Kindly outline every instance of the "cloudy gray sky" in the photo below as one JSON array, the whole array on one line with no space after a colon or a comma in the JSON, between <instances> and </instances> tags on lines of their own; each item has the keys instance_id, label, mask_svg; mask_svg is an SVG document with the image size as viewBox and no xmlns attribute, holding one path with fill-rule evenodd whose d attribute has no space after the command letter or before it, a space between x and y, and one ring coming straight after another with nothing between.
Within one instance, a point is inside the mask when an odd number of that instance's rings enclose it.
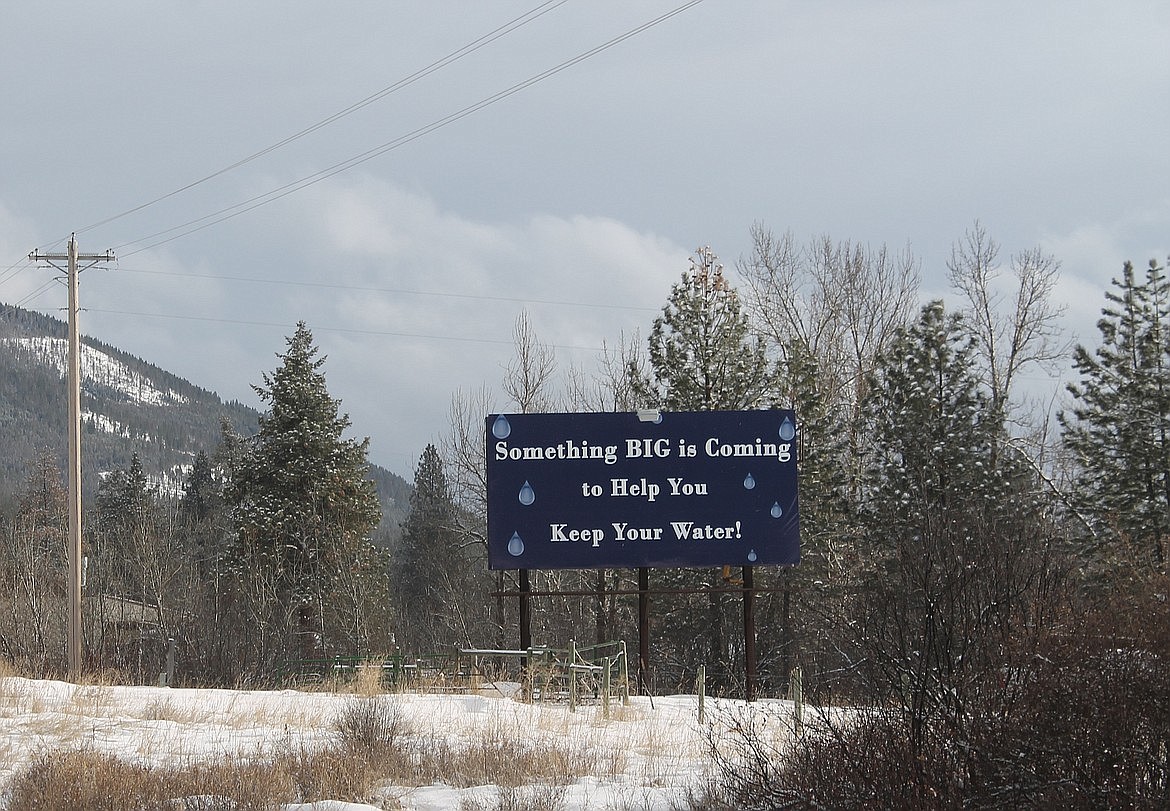
<instances>
[{"instance_id":1,"label":"cloudy gray sky","mask_svg":"<svg viewBox=\"0 0 1170 811\"><path fill-rule=\"evenodd\" d=\"M511 333L521 311L564 366L593 367L600 346L648 326L696 247L709 244L729 266L751 250L749 228L756 222L806 241L821 235L912 251L921 263L925 296L943 293L950 246L978 219L1008 254L1039 246L1061 260L1069 336L1091 343L1104 292L1126 258L1141 264L1170 252L1170 6L1162 2L1019 2L705 0L606 48L596 49L684 6L684 0L463 2L146 0L83 2L4 3L0 29L0 300L57 315L65 291L24 259L34 249L59 251L72 230L84 252L115 248L117 264L82 276L83 331L230 397L259 405L249 386L274 367L296 320L306 320L323 350L330 389L371 445L371 459L409 477L424 446L445 432L451 394L497 383L512 354ZM497 37L445 64L442 60L486 36Z\"/></svg>"}]
</instances>

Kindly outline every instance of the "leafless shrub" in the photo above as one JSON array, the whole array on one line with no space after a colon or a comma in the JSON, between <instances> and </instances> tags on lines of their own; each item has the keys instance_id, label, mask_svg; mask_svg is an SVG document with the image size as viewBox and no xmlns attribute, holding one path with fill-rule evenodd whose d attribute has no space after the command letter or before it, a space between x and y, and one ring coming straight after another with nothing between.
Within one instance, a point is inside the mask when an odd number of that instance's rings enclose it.
<instances>
[{"instance_id":1,"label":"leafless shrub","mask_svg":"<svg viewBox=\"0 0 1170 811\"><path fill-rule=\"evenodd\" d=\"M776 739L765 723L751 717L723 724L721 740L711 747L713 772L708 784L688 801L693 809L834 809L1085 808L1157 809L1170 807L1170 692L1170 611L1160 590L1152 596L1069 616L1062 630L1038 641L1029 659L1013 656L1014 668L1001 674L1005 687L978 706L970 707L960 727L937 719L922 727L898 707L877 708L785 741Z\"/></svg>"},{"instance_id":2,"label":"leafless shrub","mask_svg":"<svg viewBox=\"0 0 1170 811\"><path fill-rule=\"evenodd\" d=\"M398 704L389 697L370 696L350 700L334 722L334 728L337 735L339 747L344 751L361 753L373 758L383 758L398 749L404 736L409 732L408 725Z\"/></svg>"},{"instance_id":3,"label":"leafless shrub","mask_svg":"<svg viewBox=\"0 0 1170 811\"><path fill-rule=\"evenodd\" d=\"M1111 604L1085 616L1072 617L1064 632L1051 636L1038 647L1027 666L1004 676L1018 683L1016 699L1004 712L983 714L974 725L972 771L987 788L990 800L1005 805L1037 805L1048 807L1170 808L1170 703L1170 610L1164 601L1164 591L1148 598L1128 599L1125 605Z\"/></svg>"}]
</instances>

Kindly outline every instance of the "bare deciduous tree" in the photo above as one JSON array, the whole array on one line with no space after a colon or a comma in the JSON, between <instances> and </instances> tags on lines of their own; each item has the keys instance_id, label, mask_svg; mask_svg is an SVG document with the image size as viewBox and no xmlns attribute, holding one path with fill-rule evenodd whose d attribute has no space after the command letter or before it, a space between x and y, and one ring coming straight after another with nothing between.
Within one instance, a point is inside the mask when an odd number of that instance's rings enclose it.
<instances>
[{"instance_id":1,"label":"bare deciduous tree","mask_svg":"<svg viewBox=\"0 0 1170 811\"><path fill-rule=\"evenodd\" d=\"M601 353L598 359L599 369L593 376L587 376L574 367L566 380L566 401L575 409L584 411L607 412L633 411L646 404L641 403L631 384L631 377L644 378L648 373L648 363L639 333L635 331L628 341L624 333L619 336L616 347L603 340ZM631 376L630 369L637 371Z\"/></svg>"},{"instance_id":2,"label":"bare deciduous tree","mask_svg":"<svg viewBox=\"0 0 1170 811\"><path fill-rule=\"evenodd\" d=\"M556 399L552 389L556 366L555 354L548 345L539 342L527 313L523 312L518 316L513 332L515 354L506 371L501 387L516 406L520 413L534 413L552 410Z\"/></svg>"},{"instance_id":3,"label":"bare deciduous tree","mask_svg":"<svg viewBox=\"0 0 1170 811\"><path fill-rule=\"evenodd\" d=\"M916 307L919 278L917 262L908 249L894 257L884 245L874 250L848 241L833 242L827 235L801 249L788 232L780 238L760 224L752 226L753 254L739 263L738 271L746 284L745 305L757 329L768 337L774 349L786 354L796 347L812 354L821 372L818 379L822 398L853 413L865 392L865 381L874 367L874 359L888 344L897 329L910 321Z\"/></svg>"},{"instance_id":4,"label":"bare deciduous tree","mask_svg":"<svg viewBox=\"0 0 1170 811\"><path fill-rule=\"evenodd\" d=\"M978 355L986 370L992 405L1007 417L1013 406L1013 388L1022 369L1033 364L1046 367L1068 355L1068 344L1061 340L1058 320L1064 309L1053 302L1052 295L1059 280L1060 262L1037 247L1012 255L1006 270L999 261L999 247L977 220L954 247L947 267L950 284L966 298L969 324L977 341Z\"/></svg>"},{"instance_id":5,"label":"bare deciduous tree","mask_svg":"<svg viewBox=\"0 0 1170 811\"><path fill-rule=\"evenodd\" d=\"M0 595L0 654L35 673L48 674L59 670L63 664L65 601L65 571L66 495L54 457L45 450L32 461L13 517L7 542L0 551L0 577L4 585Z\"/></svg>"},{"instance_id":6,"label":"bare deciduous tree","mask_svg":"<svg viewBox=\"0 0 1170 811\"><path fill-rule=\"evenodd\" d=\"M485 417L494 411L493 398L486 384L473 391L458 390L452 395L448 413L448 431L439 444L452 496L463 514L481 519L486 516L486 448ZM470 529L480 541L485 541L482 528Z\"/></svg>"}]
</instances>

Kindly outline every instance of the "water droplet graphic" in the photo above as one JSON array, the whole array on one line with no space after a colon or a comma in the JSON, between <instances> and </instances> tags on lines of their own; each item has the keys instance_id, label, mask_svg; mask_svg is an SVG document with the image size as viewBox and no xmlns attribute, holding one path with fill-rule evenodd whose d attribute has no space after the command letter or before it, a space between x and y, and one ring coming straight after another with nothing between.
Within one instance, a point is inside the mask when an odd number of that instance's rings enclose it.
<instances>
[{"instance_id":1,"label":"water droplet graphic","mask_svg":"<svg viewBox=\"0 0 1170 811\"><path fill-rule=\"evenodd\" d=\"M525 506L529 506L535 502L535 493L529 482L525 481L519 492L518 497L521 504Z\"/></svg>"},{"instance_id":2,"label":"water droplet graphic","mask_svg":"<svg viewBox=\"0 0 1170 811\"><path fill-rule=\"evenodd\" d=\"M783 514L783 510L777 501L771 508L770 513L773 518L780 518Z\"/></svg>"},{"instance_id":3,"label":"water droplet graphic","mask_svg":"<svg viewBox=\"0 0 1170 811\"><path fill-rule=\"evenodd\" d=\"M756 551L753 549L749 551L747 556L747 560L754 563L758 558Z\"/></svg>"},{"instance_id":4,"label":"water droplet graphic","mask_svg":"<svg viewBox=\"0 0 1170 811\"><path fill-rule=\"evenodd\" d=\"M492 434L498 439L505 439L511 434L511 428L510 424L504 415L499 415L492 425Z\"/></svg>"},{"instance_id":5,"label":"water droplet graphic","mask_svg":"<svg viewBox=\"0 0 1170 811\"><path fill-rule=\"evenodd\" d=\"M524 544L518 533L519 532L514 532L507 546L507 549L510 555L518 557L524 553Z\"/></svg>"},{"instance_id":6,"label":"water droplet graphic","mask_svg":"<svg viewBox=\"0 0 1170 811\"><path fill-rule=\"evenodd\" d=\"M744 488L750 490L756 486L756 482L753 476L749 473L745 478L743 484Z\"/></svg>"},{"instance_id":7,"label":"water droplet graphic","mask_svg":"<svg viewBox=\"0 0 1170 811\"><path fill-rule=\"evenodd\" d=\"M780 438L786 442L791 441L795 435L795 428L790 418L785 417L780 426L778 433Z\"/></svg>"}]
</instances>

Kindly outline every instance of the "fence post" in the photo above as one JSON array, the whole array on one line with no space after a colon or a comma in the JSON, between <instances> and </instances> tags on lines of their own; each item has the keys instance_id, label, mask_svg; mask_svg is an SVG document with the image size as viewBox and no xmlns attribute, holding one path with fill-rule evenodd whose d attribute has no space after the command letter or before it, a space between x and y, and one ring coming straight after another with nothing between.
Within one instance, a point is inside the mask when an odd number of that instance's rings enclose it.
<instances>
[{"instance_id":1,"label":"fence post","mask_svg":"<svg viewBox=\"0 0 1170 811\"><path fill-rule=\"evenodd\" d=\"M626 642L622 640L620 646L621 665L620 666L620 676L622 684L622 698L623 706L629 706L629 675L628 660L626 650Z\"/></svg>"},{"instance_id":2,"label":"fence post","mask_svg":"<svg viewBox=\"0 0 1170 811\"><path fill-rule=\"evenodd\" d=\"M790 698L793 702L794 706L793 710L794 730L798 736L802 731L803 713L803 702L802 671L800 666L796 666L791 672L790 677Z\"/></svg>"},{"instance_id":3,"label":"fence post","mask_svg":"<svg viewBox=\"0 0 1170 811\"><path fill-rule=\"evenodd\" d=\"M603 672L603 717L608 720L610 716L611 671L612 669L612 660L606 657Z\"/></svg>"},{"instance_id":4,"label":"fence post","mask_svg":"<svg viewBox=\"0 0 1170 811\"><path fill-rule=\"evenodd\" d=\"M567 669L568 687L568 696L570 712L575 712L577 707L577 689L576 666L577 652L575 640L570 640L570 650L569 661Z\"/></svg>"},{"instance_id":5,"label":"fence post","mask_svg":"<svg viewBox=\"0 0 1170 811\"><path fill-rule=\"evenodd\" d=\"M705 721L705 665L699 665L697 684L698 700L698 722L702 725Z\"/></svg>"}]
</instances>

